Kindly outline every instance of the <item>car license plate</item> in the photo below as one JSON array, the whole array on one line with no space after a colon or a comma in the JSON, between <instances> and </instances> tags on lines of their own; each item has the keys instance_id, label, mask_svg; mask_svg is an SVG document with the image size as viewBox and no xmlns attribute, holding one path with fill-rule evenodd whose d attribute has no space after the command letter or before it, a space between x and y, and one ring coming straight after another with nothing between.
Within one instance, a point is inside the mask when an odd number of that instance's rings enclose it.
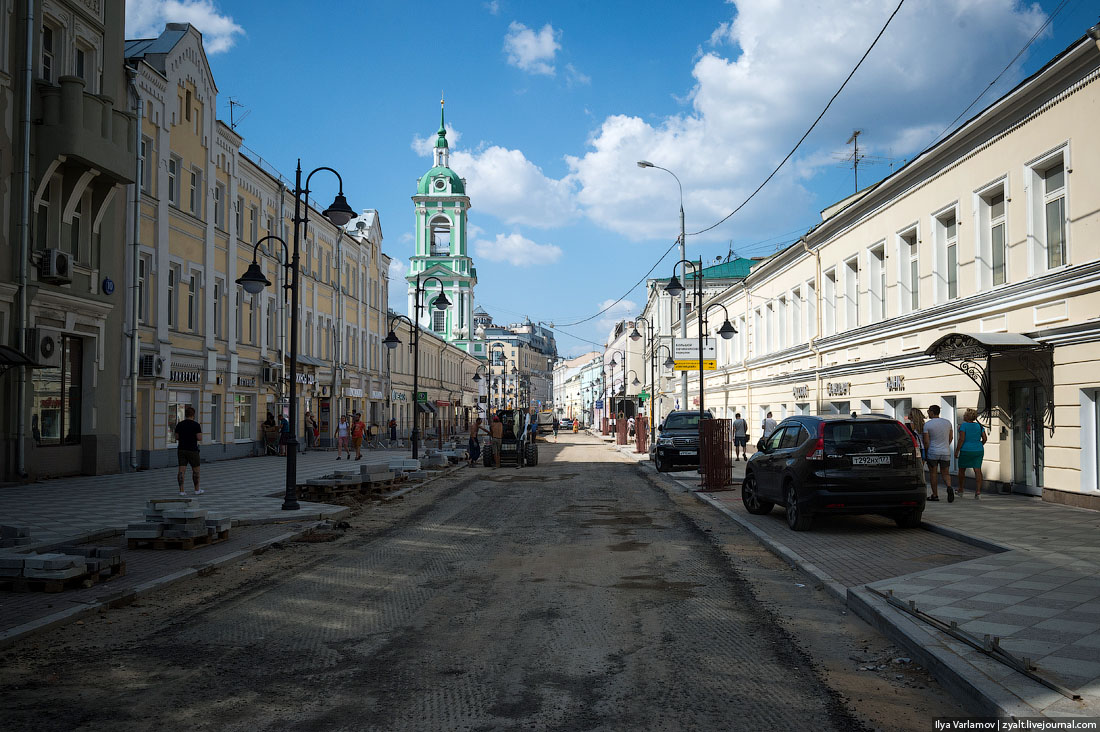
<instances>
[{"instance_id":1,"label":"car license plate","mask_svg":"<svg viewBox=\"0 0 1100 732\"><path fill-rule=\"evenodd\" d=\"M682 456L695 456L698 454L696 450L681 450L679 454Z\"/></svg>"},{"instance_id":2,"label":"car license plate","mask_svg":"<svg viewBox=\"0 0 1100 732\"><path fill-rule=\"evenodd\" d=\"M884 455L855 455L851 456L852 465L888 465L892 462L890 456Z\"/></svg>"},{"instance_id":3,"label":"car license plate","mask_svg":"<svg viewBox=\"0 0 1100 732\"><path fill-rule=\"evenodd\" d=\"M504 444L501 448L502 452L507 451L516 451L516 445L512 444Z\"/></svg>"}]
</instances>

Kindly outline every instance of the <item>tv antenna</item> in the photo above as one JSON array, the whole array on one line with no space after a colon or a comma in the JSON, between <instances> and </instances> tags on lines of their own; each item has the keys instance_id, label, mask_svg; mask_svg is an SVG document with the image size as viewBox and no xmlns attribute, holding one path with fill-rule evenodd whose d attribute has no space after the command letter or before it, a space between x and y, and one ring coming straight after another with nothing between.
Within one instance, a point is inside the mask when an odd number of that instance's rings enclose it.
<instances>
[{"instance_id":1,"label":"tv antenna","mask_svg":"<svg viewBox=\"0 0 1100 732\"><path fill-rule=\"evenodd\" d=\"M859 166L888 165L892 168L898 159L885 156L869 155L861 151L858 141L859 136L865 132L860 129L855 129L845 144L853 146L850 153L843 154L839 153L834 154L834 159L840 160L845 167L851 166L853 170L854 182L854 192L859 192L858 177Z\"/></svg>"},{"instance_id":2,"label":"tv antenna","mask_svg":"<svg viewBox=\"0 0 1100 732\"><path fill-rule=\"evenodd\" d=\"M243 114L238 118L235 118L235 108L244 106L234 98L229 98L228 101L230 109L230 126L232 130L235 130L238 125L250 114L250 110L245 110Z\"/></svg>"}]
</instances>

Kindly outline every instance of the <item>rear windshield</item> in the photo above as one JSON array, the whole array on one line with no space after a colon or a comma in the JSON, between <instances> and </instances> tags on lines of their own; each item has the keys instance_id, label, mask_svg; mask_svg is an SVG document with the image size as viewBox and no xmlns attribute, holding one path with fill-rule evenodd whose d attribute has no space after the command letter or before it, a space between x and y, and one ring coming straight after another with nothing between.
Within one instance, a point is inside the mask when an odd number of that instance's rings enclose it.
<instances>
[{"instance_id":1,"label":"rear windshield","mask_svg":"<svg viewBox=\"0 0 1100 732\"><path fill-rule=\"evenodd\" d=\"M698 427L700 416L697 414L675 414L668 417L665 423L665 429L674 429L694 427Z\"/></svg>"},{"instance_id":2,"label":"rear windshield","mask_svg":"<svg viewBox=\"0 0 1100 732\"><path fill-rule=\"evenodd\" d=\"M893 444L904 440L907 435L901 424L895 422L878 421L848 422L825 423L824 439L827 446L842 447L848 445Z\"/></svg>"}]
</instances>

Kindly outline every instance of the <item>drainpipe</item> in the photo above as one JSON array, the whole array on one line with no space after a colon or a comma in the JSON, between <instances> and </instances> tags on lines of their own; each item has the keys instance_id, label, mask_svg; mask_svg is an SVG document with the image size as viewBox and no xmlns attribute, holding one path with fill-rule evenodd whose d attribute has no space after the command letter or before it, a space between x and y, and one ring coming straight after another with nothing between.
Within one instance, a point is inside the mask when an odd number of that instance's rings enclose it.
<instances>
[{"instance_id":1,"label":"drainpipe","mask_svg":"<svg viewBox=\"0 0 1100 732\"><path fill-rule=\"evenodd\" d=\"M129 371L130 385L129 441L130 463L132 470L138 471L137 440L136 434L137 418L139 356L139 306L140 220L142 167L141 150L143 115L143 101L137 86L137 69L129 66L127 70L130 86L134 96L136 118L135 141L135 176L133 206L133 257L131 279L131 295L132 313L130 333L131 354Z\"/></svg>"},{"instance_id":2,"label":"drainpipe","mask_svg":"<svg viewBox=\"0 0 1100 732\"><path fill-rule=\"evenodd\" d=\"M26 346L26 336L29 324L28 292L29 284L28 264L30 256L30 230L29 226L31 209L30 186L31 109L34 49L34 0L25 0L25 58L21 128L21 199L19 229L18 313L19 323L17 343L22 351ZM25 365L19 367L19 384L17 398L16 474L22 479L27 477L25 447L27 427L26 423L27 393L30 386L29 370Z\"/></svg>"},{"instance_id":3,"label":"drainpipe","mask_svg":"<svg viewBox=\"0 0 1100 732\"><path fill-rule=\"evenodd\" d=\"M815 392L817 399L817 409L820 414L822 401L821 396L821 370L822 364L821 353L816 346L816 340L820 337L821 329L821 277L822 277L820 252L816 249L811 249L803 236L800 241L806 253L814 255L816 259L815 290L814 294L815 300L815 335L807 341L807 345L815 355Z\"/></svg>"}]
</instances>

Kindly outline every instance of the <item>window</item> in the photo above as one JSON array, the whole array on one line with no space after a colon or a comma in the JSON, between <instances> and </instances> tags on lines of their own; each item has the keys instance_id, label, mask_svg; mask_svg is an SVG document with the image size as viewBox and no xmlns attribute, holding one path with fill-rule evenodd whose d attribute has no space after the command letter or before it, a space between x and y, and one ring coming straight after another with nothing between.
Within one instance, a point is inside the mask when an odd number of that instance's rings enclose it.
<instances>
[{"instance_id":1,"label":"window","mask_svg":"<svg viewBox=\"0 0 1100 732\"><path fill-rule=\"evenodd\" d=\"M791 294L791 342L793 346L802 343L803 322L802 321L803 314L802 291L796 287Z\"/></svg>"},{"instance_id":2,"label":"window","mask_svg":"<svg viewBox=\"0 0 1100 732\"><path fill-rule=\"evenodd\" d=\"M73 256L75 260L79 260L82 216L82 208L83 202L82 199L77 201L70 222L70 235L67 249Z\"/></svg>"},{"instance_id":3,"label":"window","mask_svg":"<svg viewBox=\"0 0 1100 732\"><path fill-rule=\"evenodd\" d=\"M753 332L754 330L754 356L759 356L763 354L765 345L765 330L763 313L759 307L754 310Z\"/></svg>"},{"instance_id":4,"label":"window","mask_svg":"<svg viewBox=\"0 0 1100 732\"><path fill-rule=\"evenodd\" d=\"M235 234L238 239L243 239L243 221L244 201L243 197L238 197L237 199L235 215Z\"/></svg>"},{"instance_id":5,"label":"window","mask_svg":"<svg viewBox=\"0 0 1100 732\"><path fill-rule=\"evenodd\" d=\"M226 190L224 184L220 183L215 183L214 192L214 222L216 227L223 230L225 229L225 212Z\"/></svg>"},{"instance_id":6,"label":"window","mask_svg":"<svg viewBox=\"0 0 1100 732\"><path fill-rule=\"evenodd\" d=\"M1005 184L1002 182L975 195L977 215L977 238L976 245L977 283L979 290L1003 284L1007 281L1006 252Z\"/></svg>"},{"instance_id":7,"label":"window","mask_svg":"<svg viewBox=\"0 0 1100 732\"><path fill-rule=\"evenodd\" d=\"M937 220L937 230L941 244L940 249L943 254L942 260L946 266L945 278L946 290L946 299L951 300L958 298L958 258L957 235L957 219L953 211Z\"/></svg>"},{"instance_id":8,"label":"window","mask_svg":"<svg viewBox=\"0 0 1100 732\"><path fill-rule=\"evenodd\" d=\"M898 234L897 238L898 258L899 310L902 314L919 310L919 244L917 227L914 227Z\"/></svg>"},{"instance_id":9,"label":"window","mask_svg":"<svg viewBox=\"0 0 1100 732\"><path fill-rule=\"evenodd\" d=\"M433 308L432 310L433 318L433 323L432 328L437 333L443 333L445 330L445 325L446 311Z\"/></svg>"},{"instance_id":10,"label":"window","mask_svg":"<svg viewBox=\"0 0 1100 732\"><path fill-rule=\"evenodd\" d=\"M991 219L990 224L991 261L993 273L993 284L997 285L1006 283L1005 206L1005 200L1003 192L991 196L989 202Z\"/></svg>"},{"instance_id":11,"label":"window","mask_svg":"<svg viewBox=\"0 0 1100 732\"><path fill-rule=\"evenodd\" d=\"M252 439L253 435L253 395L239 395L234 395L234 439L239 440L245 440Z\"/></svg>"},{"instance_id":12,"label":"window","mask_svg":"<svg viewBox=\"0 0 1100 732\"><path fill-rule=\"evenodd\" d=\"M817 293L815 284L812 280L807 282L804 289L805 295L805 321L806 325L805 330L807 339L814 338L817 336Z\"/></svg>"},{"instance_id":13,"label":"window","mask_svg":"<svg viewBox=\"0 0 1100 732\"><path fill-rule=\"evenodd\" d=\"M220 441L222 416L221 413L221 395L214 392L211 396L211 400L209 424L209 440L216 443Z\"/></svg>"},{"instance_id":14,"label":"window","mask_svg":"<svg viewBox=\"0 0 1100 732\"><path fill-rule=\"evenodd\" d=\"M868 292L869 298L869 314L870 322L877 322L886 319L886 303L885 299L886 287L885 245L880 243L871 248L869 252Z\"/></svg>"},{"instance_id":15,"label":"window","mask_svg":"<svg viewBox=\"0 0 1100 732\"><path fill-rule=\"evenodd\" d=\"M189 278L188 292L187 297L187 329L192 332L196 330L195 326L197 318L197 280L196 276L192 274Z\"/></svg>"},{"instance_id":16,"label":"window","mask_svg":"<svg viewBox=\"0 0 1100 732\"><path fill-rule=\"evenodd\" d=\"M215 337L219 338L223 336L222 327L222 294L225 287L220 280L215 280L213 291L212 309L213 315L213 333Z\"/></svg>"},{"instance_id":17,"label":"window","mask_svg":"<svg viewBox=\"0 0 1100 732\"><path fill-rule=\"evenodd\" d=\"M52 181L46 185L43 191L41 199L36 212L35 237L36 247L40 249L48 248L49 244L50 198L52 186Z\"/></svg>"},{"instance_id":18,"label":"window","mask_svg":"<svg viewBox=\"0 0 1100 732\"><path fill-rule=\"evenodd\" d=\"M248 319L247 338L247 343L252 344L256 344L256 320L255 295L250 295L247 299L248 311L247 315Z\"/></svg>"},{"instance_id":19,"label":"window","mask_svg":"<svg viewBox=\"0 0 1100 732\"><path fill-rule=\"evenodd\" d=\"M845 291L845 325L848 330L859 326L859 300L858 296L859 284L859 261L857 256L845 261L845 279L844 283Z\"/></svg>"},{"instance_id":20,"label":"window","mask_svg":"<svg viewBox=\"0 0 1100 732\"><path fill-rule=\"evenodd\" d=\"M168 327L175 327L176 305L176 290L179 280L179 276L176 267L170 267L167 274L167 307Z\"/></svg>"},{"instance_id":21,"label":"window","mask_svg":"<svg viewBox=\"0 0 1100 732\"><path fill-rule=\"evenodd\" d=\"M196 168L192 168L190 172L189 200L190 204L189 209L192 214L201 217L203 213L202 206L202 172Z\"/></svg>"},{"instance_id":22,"label":"window","mask_svg":"<svg viewBox=\"0 0 1100 732\"><path fill-rule=\"evenodd\" d=\"M145 257L139 257L138 262L137 295L137 318L138 322L144 322L146 318L147 286L147 271L148 265Z\"/></svg>"},{"instance_id":23,"label":"window","mask_svg":"<svg viewBox=\"0 0 1100 732\"><path fill-rule=\"evenodd\" d=\"M242 313L241 288L238 287L235 292L235 330L236 340L239 342L241 338L242 328Z\"/></svg>"},{"instance_id":24,"label":"window","mask_svg":"<svg viewBox=\"0 0 1100 732\"><path fill-rule=\"evenodd\" d=\"M170 204L177 207L179 206L179 183L178 178L180 167L180 159L172 155L168 161L168 199Z\"/></svg>"},{"instance_id":25,"label":"window","mask_svg":"<svg viewBox=\"0 0 1100 732\"><path fill-rule=\"evenodd\" d=\"M259 222L259 211L257 205L252 205L250 209L250 237L248 241L253 243L259 240L258 232Z\"/></svg>"},{"instance_id":26,"label":"window","mask_svg":"<svg viewBox=\"0 0 1100 732\"><path fill-rule=\"evenodd\" d=\"M433 219L430 224L430 253L433 255L441 255L446 256L450 254L450 221L445 217L440 216Z\"/></svg>"},{"instance_id":27,"label":"window","mask_svg":"<svg viewBox=\"0 0 1100 732\"><path fill-rule=\"evenodd\" d=\"M139 155L139 183L140 189L144 192L149 192L150 171L149 171L152 143L149 138L143 137L140 144Z\"/></svg>"},{"instance_id":28,"label":"window","mask_svg":"<svg viewBox=\"0 0 1100 732\"><path fill-rule=\"evenodd\" d=\"M79 338L63 335L61 339L61 366L34 369L31 373L33 384L33 399L31 423L31 434L38 446L74 445L81 443L83 341Z\"/></svg>"},{"instance_id":29,"label":"window","mask_svg":"<svg viewBox=\"0 0 1100 732\"><path fill-rule=\"evenodd\" d=\"M54 81L55 53L55 47L59 40L55 37L60 34L51 25L43 25L41 41L42 52L41 61L41 74L42 78L48 81Z\"/></svg>"},{"instance_id":30,"label":"window","mask_svg":"<svg viewBox=\"0 0 1100 732\"><path fill-rule=\"evenodd\" d=\"M185 119L189 122L192 118L192 94L190 90L185 90L184 109Z\"/></svg>"},{"instance_id":31,"label":"window","mask_svg":"<svg viewBox=\"0 0 1100 732\"><path fill-rule=\"evenodd\" d=\"M823 335L827 336L832 335L836 332L837 326L837 287L836 270L832 269L824 274L823 299L823 321L822 325Z\"/></svg>"},{"instance_id":32,"label":"window","mask_svg":"<svg viewBox=\"0 0 1100 732\"><path fill-rule=\"evenodd\" d=\"M1048 270L1061 266L1067 263L1066 239L1065 169L1061 155L1056 160L1038 173L1041 180L1042 207L1040 217L1041 229L1038 233L1040 247L1045 253L1044 264Z\"/></svg>"},{"instance_id":33,"label":"window","mask_svg":"<svg viewBox=\"0 0 1100 732\"><path fill-rule=\"evenodd\" d=\"M276 316L274 300L269 298L266 309L266 345L269 347L274 347L275 341L275 332Z\"/></svg>"}]
</instances>

